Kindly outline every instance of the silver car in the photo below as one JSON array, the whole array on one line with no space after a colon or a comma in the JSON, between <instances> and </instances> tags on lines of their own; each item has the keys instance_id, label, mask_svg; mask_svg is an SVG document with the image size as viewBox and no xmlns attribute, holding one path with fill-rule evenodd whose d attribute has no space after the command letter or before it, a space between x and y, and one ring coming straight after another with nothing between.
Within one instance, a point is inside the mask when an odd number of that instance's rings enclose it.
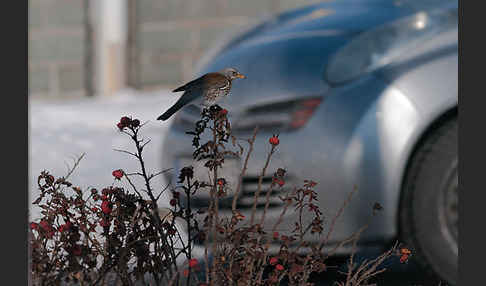
<instances>
[{"instance_id":1,"label":"silver car","mask_svg":"<svg viewBox=\"0 0 486 286\"><path fill-rule=\"evenodd\" d=\"M328 223L356 185L358 190L336 224L329 245L338 243L366 224L371 224L358 241L361 248L382 246L398 238L413 251L415 260L451 284L458 283L458 211L457 131L458 77L458 24L457 1L329 1L276 16L229 40L224 40L207 57L198 75L228 67L235 67L249 78L234 83L230 96L221 105L228 109L234 132L238 137L250 137L255 125L260 127L249 169L243 180L243 192L237 206L244 213L249 213L259 174L270 149L267 138L279 132L280 144L263 181L268 186L274 171L280 167L287 170L286 186L300 186L305 178L317 181L319 206ZM192 163L191 137L184 132L191 130L200 113L200 106L193 104L182 109L174 119L164 145L163 165L181 167ZM230 159L225 166L227 179L233 182L241 167L241 161ZM272 225L283 204L274 192L267 224ZM202 194L195 197L193 206L207 206L209 199ZM372 209L376 202L384 207L378 215L372 215ZM292 229L295 213L286 216L287 228ZM230 212L231 205L222 200L220 210ZM341 252L348 253L351 249L344 247Z\"/></svg>"}]
</instances>

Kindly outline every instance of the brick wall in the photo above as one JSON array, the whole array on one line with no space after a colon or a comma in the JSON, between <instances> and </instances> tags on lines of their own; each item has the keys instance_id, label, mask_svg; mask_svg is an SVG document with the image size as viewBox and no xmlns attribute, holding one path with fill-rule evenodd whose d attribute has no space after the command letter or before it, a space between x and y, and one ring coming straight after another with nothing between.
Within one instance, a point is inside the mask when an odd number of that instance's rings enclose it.
<instances>
[{"instance_id":1,"label":"brick wall","mask_svg":"<svg viewBox=\"0 0 486 286\"><path fill-rule=\"evenodd\" d=\"M29 18L28 24L29 34L28 50L29 56L29 95L68 96L83 94L84 79L83 70L84 48L83 9L82 0L28 0Z\"/></svg>"},{"instance_id":2,"label":"brick wall","mask_svg":"<svg viewBox=\"0 0 486 286\"><path fill-rule=\"evenodd\" d=\"M171 87L191 78L194 66L203 53L223 34L232 33L240 28L272 14L320 1L316 0L134 0L138 8L133 14L137 15L133 48L127 59L128 85L144 89L163 87ZM84 65L85 34L83 19L83 0L29 0L29 95L33 96L68 97L85 94ZM93 6L94 2L103 0L90 0ZM131 0L126 0L129 5Z\"/></svg>"},{"instance_id":3,"label":"brick wall","mask_svg":"<svg viewBox=\"0 0 486 286\"><path fill-rule=\"evenodd\" d=\"M138 0L138 20L137 35L135 39L137 63L131 65L129 69L136 69L130 74L137 74L136 78L131 79L133 84L142 88L152 88L164 86L171 87L191 78L194 66L205 50L209 47L224 33L233 33L242 27L275 13L319 2L318 0Z\"/></svg>"}]
</instances>

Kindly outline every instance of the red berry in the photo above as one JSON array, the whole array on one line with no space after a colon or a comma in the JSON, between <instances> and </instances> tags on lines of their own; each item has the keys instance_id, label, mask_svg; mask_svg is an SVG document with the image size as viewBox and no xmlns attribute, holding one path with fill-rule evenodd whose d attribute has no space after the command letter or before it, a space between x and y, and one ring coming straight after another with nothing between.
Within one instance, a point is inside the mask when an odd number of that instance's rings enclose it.
<instances>
[{"instance_id":1,"label":"red berry","mask_svg":"<svg viewBox=\"0 0 486 286\"><path fill-rule=\"evenodd\" d=\"M55 230L47 221L43 220L39 223L39 224L43 230L45 234L48 238L52 238L54 234Z\"/></svg>"},{"instance_id":2,"label":"red berry","mask_svg":"<svg viewBox=\"0 0 486 286\"><path fill-rule=\"evenodd\" d=\"M120 119L120 123L124 125L124 126L128 126L131 122L132 121L129 117L125 116Z\"/></svg>"},{"instance_id":3,"label":"red berry","mask_svg":"<svg viewBox=\"0 0 486 286\"><path fill-rule=\"evenodd\" d=\"M197 266L198 264L198 260L193 258L194 259L190 259L189 262L189 267L190 267L192 268Z\"/></svg>"},{"instance_id":4,"label":"red berry","mask_svg":"<svg viewBox=\"0 0 486 286\"><path fill-rule=\"evenodd\" d=\"M114 170L112 173L112 174L115 178L116 179L120 180L123 176L124 174L123 170L119 169L120 170Z\"/></svg>"},{"instance_id":5,"label":"red berry","mask_svg":"<svg viewBox=\"0 0 486 286\"><path fill-rule=\"evenodd\" d=\"M123 130L125 126L120 122L118 123L117 124L118 129L119 127L119 130Z\"/></svg>"},{"instance_id":6,"label":"red berry","mask_svg":"<svg viewBox=\"0 0 486 286\"><path fill-rule=\"evenodd\" d=\"M183 272L184 277L188 277L189 275L189 269L184 269Z\"/></svg>"},{"instance_id":7,"label":"red berry","mask_svg":"<svg viewBox=\"0 0 486 286\"><path fill-rule=\"evenodd\" d=\"M63 226L62 224L63 230L63 231L67 231L70 230L70 229L72 225L73 224L69 221L67 221Z\"/></svg>"},{"instance_id":8,"label":"red berry","mask_svg":"<svg viewBox=\"0 0 486 286\"><path fill-rule=\"evenodd\" d=\"M226 109L222 109L220 112L221 115L227 115L228 114L228 110Z\"/></svg>"},{"instance_id":9,"label":"red berry","mask_svg":"<svg viewBox=\"0 0 486 286\"><path fill-rule=\"evenodd\" d=\"M103 195L102 197L101 195L101 199L104 201L108 200L108 196L107 195Z\"/></svg>"},{"instance_id":10,"label":"red berry","mask_svg":"<svg viewBox=\"0 0 486 286\"><path fill-rule=\"evenodd\" d=\"M276 270L280 271L284 270L284 268L281 264L277 264L275 268L276 268Z\"/></svg>"},{"instance_id":11,"label":"red berry","mask_svg":"<svg viewBox=\"0 0 486 286\"><path fill-rule=\"evenodd\" d=\"M171 199L170 202L171 207L172 206L176 206L177 202L177 200L175 199Z\"/></svg>"},{"instance_id":12,"label":"red berry","mask_svg":"<svg viewBox=\"0 0 486 286\"><path fill-rule=\"evenodd\" d=\"M412 252L408 249L406 248L401 248L400 251L401 254L404 255L410 255L411 253Z\"/></svg>"},{"instance_id":13,"label":"red berry","mask_svg":"<svg viewBox=\"0 0 486 286\"><path fill-rule=\"evenodd\" d=\"M403 254L400 258L400 262L403 263L407 262L409 257L409 255Z\"/></svg>"},{"instance_id":14,"label":"red berry","mask_svg":"<svg viewBox=\"0 0 486 286\"><path fill-rule=\"evenodd\" d=\"M273 238L276 239L280 238L279 237L279 232L274 232L273 234Z\"/></svg>"},{"instance_id":15,"label":"red berry","mask_svg":"<svg viewBox=\"0 0 486 286\"><path fill-rule=\"evenodd\" d=\"M270 260L270 264L273 265L274 265L278 263L278 259L276 257L272 257Z\"/></svg>"},{"instance_id":16,"label":"red berry","mask_svg":"<svg viewBox=\"0 0 486 286\"><path fill-rule=\"evenodd\" d=\"M276 135L278 136L274 135L269 139L269 143L274 146L280 145L279 144L279 142L278 135Z\"/></svg>"},{"instance_id":17,"label":"red berry","mask_svg":"<svg viewBox=\"0 0 486 286\"><path fill-rule=\"evenodd\" d=\"M245 216L239 212L237 211L234 212L234 217L238 220L244 220L245 218Z\"/></svg>"},{"instance_id":18,"label":"red berry","mask_svg":"<svg viewBox=\"0 0 486 286\"><path fill-rule=\"evenodd\" d=\"M225 184L225 180L222 178L221 178L217 180L217 183L219 186L223 186Z\"/></svg>"},{"instance_id":19,"label":"red berry","mask_svg":"<svg viewBox=\"0 0 486 286\"><path fill-rule=\"evenodd\" d=\"M50 226L48 222L44 220L43 219L40 223L40 225L43 229L47 231L48 229L49 231Z\"/></svg>"},{"instance_id":20,"label":"red berry","mask_svg":"<svg viewBox=\"0 0 486 286\"><path fill-rule=\"evenodd\" d=\"M111 204L108 200L104 200L101 205L101 210L102 208L103 213L108 214L110 214L112 211Z\"/></svg>"},{"instance_id":21,"label":"red berry","mask_svg":"<svg viewBox=\"0 0 486 286\"><path fill-rule=\"evenodd\" d=\"M39 227L37 223L33 222L30 223L30 228L33 229L38 230L38 226Z\"/></svg>"},{"instance_id":22,"label":"red berry","mask_svg":"<svg viewBox=\"0 0 486 286\"><path fill-rule=\"evenodd\" d=\"M93 211L91 212L98 212L98 208L94 207L90 209Z\"/></svg>"}]
</instances>

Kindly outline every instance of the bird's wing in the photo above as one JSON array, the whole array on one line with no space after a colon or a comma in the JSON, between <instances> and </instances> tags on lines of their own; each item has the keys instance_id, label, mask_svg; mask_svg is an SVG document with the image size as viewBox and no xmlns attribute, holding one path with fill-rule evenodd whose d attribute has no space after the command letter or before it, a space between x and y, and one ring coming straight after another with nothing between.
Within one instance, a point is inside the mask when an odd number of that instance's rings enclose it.
<instances>
[{"instance_id":1,"label":"bird's wing","mask_svg":"<svg viewBox=\"0 0 486 286\"><path fill-rule=\"evenodd\" d=\"M217 89L222 88L228 85L229 80L225 76L219 73L215 72L213 73L209 73L192 81L191 81L184 85L174 90L173 92L192 90L197 89L201 89L205 90L210 89Z\"/></svg>"},{"instance_id":2,"label":"bird's wing","mask_svg":"<svg viewBox=\"0 0 486 286\"><path fill-rule=\"evenodd\" d=\"M203 87L206 89L211 89L209 88L216 89L221 89L228 86L229 82L229 81L225 76L220 73L214 72L216 73L210 73L204 76L204 80Z\"/></svg>"},{"instance_id":3,"label":"bird's wing","mask_svg":"<svg viewBox=\"0 0 486 286\"><path fill-rule=\"evenodd\" d=\"M190 89L191 85L192 86L198 85L196 84L201 81L202 77L201 77L187 83L186 84L175 89L172 91L175 92L184 91Z\"/></svg>"}]
</instances>

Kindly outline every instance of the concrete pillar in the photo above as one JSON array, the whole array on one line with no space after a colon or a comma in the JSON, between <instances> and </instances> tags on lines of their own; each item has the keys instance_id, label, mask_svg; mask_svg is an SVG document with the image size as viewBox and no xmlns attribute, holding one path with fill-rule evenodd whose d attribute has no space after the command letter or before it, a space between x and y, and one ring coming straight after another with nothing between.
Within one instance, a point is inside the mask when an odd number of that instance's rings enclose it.
<instances>
[{"instance_id":1,"label":"concrete pillar","mask_svg":"<svg viewBox=\"0 0 486 286\"><path fill-rule=\"evenodd\" d=\"M96 28L95 37L96 52L95 61L97 95L102 96L112 96L125 87L125 55L126 45L127 27L126 10L127 0L101 0L93 2L95 18L96 23L94 23Z\"/></svg>"}]
</instances>

